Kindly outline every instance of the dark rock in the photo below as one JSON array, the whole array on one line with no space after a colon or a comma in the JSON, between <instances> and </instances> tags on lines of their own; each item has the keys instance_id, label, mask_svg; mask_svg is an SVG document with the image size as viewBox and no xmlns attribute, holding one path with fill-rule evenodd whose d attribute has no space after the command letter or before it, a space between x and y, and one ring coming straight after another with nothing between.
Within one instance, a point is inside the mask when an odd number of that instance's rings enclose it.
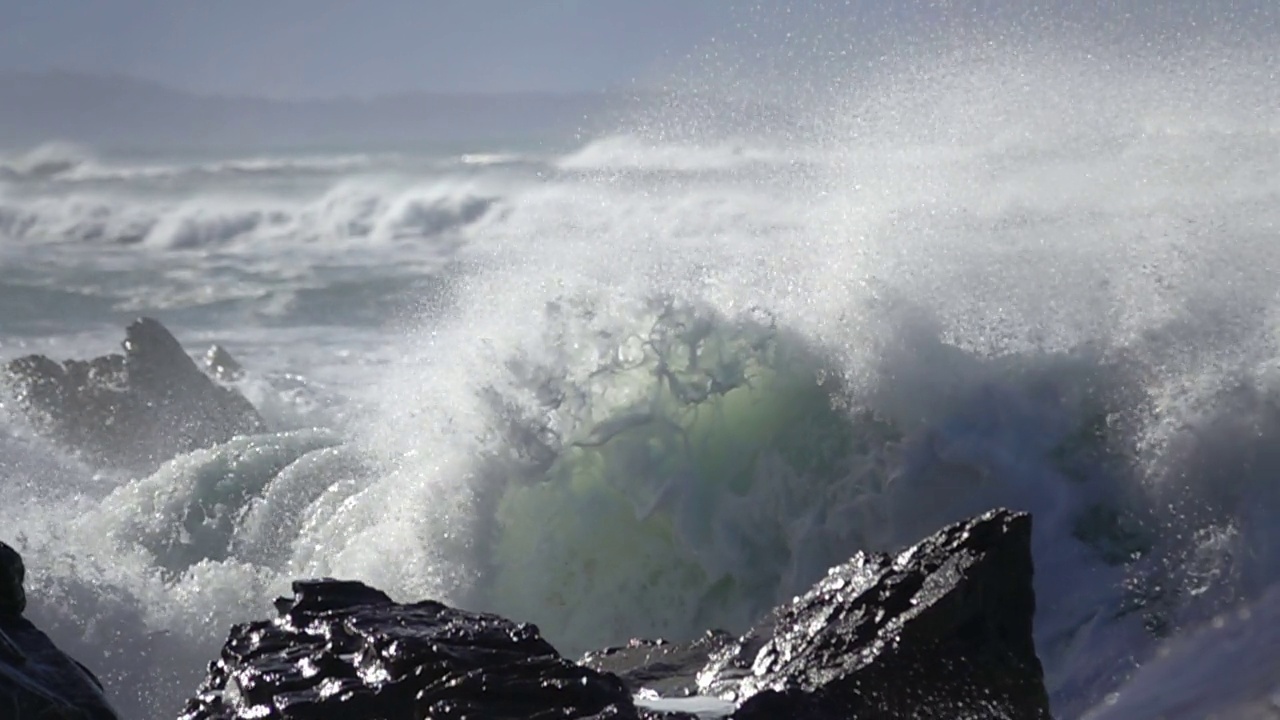
<instances>
[{"instance_id":1,"label":"dark rock","mask_svg":"<svg viewBox=\"0 0 1280 720\"><path fill-rule=\"evenodd\" d=\"M15 550L5 543L0 542L0 617L21 615L26 609L26 600L24 587L25 567L22 558Z\"/></svg>"},{"instance_id":2,"label":"dark rock","mask_svg":"<svg viewBox=\"0 0 1280 720\"><path fill-rule=\"evenodd\" d=\"M278 619L234 626L219 660L211 665L208 677L184 711L183 719L241 718L272 719L367 718L502 719L599 718L635 719L640 716L620 678L565 661L540 635L536 626L515 623L494 615L456 610L434 601L399 605L378 591L356 582L321 580L294 583L294 598L277 600Z\"/></svg>"},{"instance_id":3,"label":"dark rock","mask_svg":"<svg viewBox=\"0 0 1280 720\"><path fill-rule=\"evenodd\" d=\"M582 661L592 668L617 674L633 693L652 691L669 698L695 694L733 699L738 705L734 719L937 718L976 717L1049 718L1048 699L1032 635L1034 601L1030 544L1030 516L999 510L947 527L895 556L859 554L830 570L828 576L803 596L773 611L746 635L737 639L713 632L689 644L634 640L627 646L587 654Z\"/></svg>"},{"instance_id":4,"label":"dark rock","mask_svg":"<svg viewBox=\"0 0 1280 720\"><path fill-rule=\"evenodd\" d=\"M947 527L895 556L861 554L835 568L807 594L774 611L766 620L727 649L704 672L703 693L734 696L740 703L734 720L860 718L1050 717L1042 669L1031 638L1035 601L1032 586L1031 521L1028 515L999 510Z\"/></svg>"},{"instance_id":5,"label":"dark rock","mask_svg":"<svg viewBox=\"0 0 1280 720\"><path fill-rule=\"evenodd\" d=\"M618 675L634 694L646 689L666 698L681 698L698 694L697 675L712 659L714 654L721 652L736 640L726 632L716 630L708 632L693 642L685 643L674 643L663 640L633 640L626 646L609 648L589 653L582 659L582 664L593 669Z\"/></svg>"},{"instance_id":6,"label":"dark rock","mask_svg":"<svg viewBox=\"0 0 1280 720\"><path fill-rule=\"evenodd\" d=\"M73 720L117 720L117 716L105 697L101 684L92 672L57 648L47 636L21 615L26 602L22 582L24 572L21 557L8 545L0 542L0 718L53 718Z\"/></svg>"},{"instance_id":7,"label":"dark rock","mask_svg":"<svg viewBox=\"0 0 1280 720\"><path fill-rule=\"evenodd\" d=\"M265 424L251 404L235 390L219 386L200 370L169 331L155 319L142 318L127 327L123 355L107 355L87 361L70 360L60 364L42 355L25 356L9 363L5 368L18 402L37 432L79 453L92 462L129 469L150 470L177 455L222 443L236 436L265 432Z\"/></svg>"},{"instance_id":8,"label":"dark rock","mask_svg":"<svg viewBox=\"0 0 1280 720\"><path fill-rule=\"evenodd\" d=\"M221 345L213 344L205 354L205 362L206 370L214 377L224 382L233 382L242 378L244 374L243 368Z\"/></svg>"},{"instance_id":9,"label":"dark rock","mask_svg":"<svg viewBox=\"0 0 1280 720\"><path fill-rule=\"evenodd\" d=\"M536 629L494 615L457 610L432 601L403 605L360 583L327 580L294 583L295 598L277 600L278 619L237 626L198 694L188 705L183 720L258 718L544 718L691 719L691 715L636 708L635 694L652 707L709 705L706 696L678 702L652 701L699 695L733 699L735 720L883 718L1049 718L1048 699L1032 639L1034 608L1029 516L1000 509L944 529L895 556L860 554L834 569L807 594L777 609L741 639L713 631L690 643L635 640L624 646L587 654L580 665L564 660Z\"/></svg>"}]
</instances>

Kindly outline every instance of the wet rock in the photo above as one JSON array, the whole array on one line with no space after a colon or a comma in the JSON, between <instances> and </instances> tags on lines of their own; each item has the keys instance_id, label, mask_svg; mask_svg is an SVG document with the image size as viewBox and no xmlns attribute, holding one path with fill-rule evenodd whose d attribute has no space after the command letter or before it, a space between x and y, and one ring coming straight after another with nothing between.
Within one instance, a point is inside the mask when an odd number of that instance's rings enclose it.
<instances>
[{"instance_id":1,"label":"wet rock","mask_svg":"<svg viewBox=\"0 0 1280 720\"><path fill-rule=\"evenodd\" d=\"M357 582L323 580L294 583L294 598L277 600L277 619L234 626L219 660L211 665L209 675L182 715L185 720L256 718L260 720L316 718L405 718L462 719L639 718L628 692L619 678L585 668L562 658L533 625L519 624L494 615L457 610L433 601L399 605L380 592Z\"/></svg>"},{"instance_id":2,"label":"wet rock","mask_svg":"<svg viewBox=\"0 0 1280 720\"><path fill-rule=\"evenodd\" d=\"M1029 515L998 510L946 528L896 555L859 555L835 568L806 594L775 610L742 638L714 631L690 643L634 640L627 645L586 654L580 665L564 660L533 626L428 601L404 606L359 583L328 580L294 583L295 598L278 600L278 619L237 626L198 694L188 705L183 720L259 718L515 718L692 718L681 708L717 707L736 720L972 717L1049 718L1048 699L1032 639L1033 599Z\"/></svg>"},{"instance_id":3,"label":"wet rock","mask_svg":"<svg viewBox=\"0 0 1280 720\"><path fill-rule=\"evenodd\" d=\"M208 373L217 379L224 382L233 382L242 378L244 374L243 367L221 345L213 344L205 354L205 366Z\"/></svg>"},{"instance_id":4,"label":"wet rock","mask_svg":"<svg viewBox=\"0 0 1280 720\"><path fill-rule=\"evenodd\" d=\"M103 693L101 683L89 670L57 648L49 638L22 615L25 605L25 593L22 586L24 570L21 558L8 544L0 543L0 718L53 718L73 720L119 720Z\"/></svg>"},{"instance_id":5,"label":"wet rock","mask_svg":"<svg viewBox=\"0 0 1280 720\"><path fill-rule=\"evenodd\" d=\"M633 693L654 693L664 698L695 696L726 698L737 704L734 719L917 718L993 717L1049 718L1048 699L1032 637L1034 607L1029 516L998 510L946 528L894 556L860 554L833 569L805 595L776 609L740 639L713 632L689 644L634 640L627 646L586 654L583 663L618 675Z\"/></svg>"},{"instance_id":6,"label":"wet rock","mask_svg":"<svg viewBox=\"0 0 1280 720\"><path fill-rule=\"evenodd\" d=\"M0 616L13 616L20 615L25 612L26 600L24 587L25 567L21 556L7 544L0 542Z\"/></svg>"},{"instance_id":7,"label":"wet rock","mask_svg":"<svg viewBox=\"0 0 1280 720\"><path fill-rule=\"evenodd\" d=\"M264 433L266 424L247 400L233 389L221 387L204 374L169 331L155 319L141 318L127 327L123 354L106 355L88 361L70 360L60 363L39 354L18 358L4 368L20 407L37 432L101 465L147 471L178 455L222 443L238 435Z\"/></svg>"},{"instance_id":8,"label":"wet rock","mask_svg":"<svg viewBox=\"0 0 1280 720\"><path fill-rule=\"evenodd\" d=\"M805 595L778 609L705 668L700 686L702 693L733 697L740 703L734 720L856 718L1050 717L1042 667L1033 647L1032 629L1035 601L1032 587L1031 520L1028 515L999 510L947 527L895 556L861 554L838 566Z\"/></svg>"}]
</instances>

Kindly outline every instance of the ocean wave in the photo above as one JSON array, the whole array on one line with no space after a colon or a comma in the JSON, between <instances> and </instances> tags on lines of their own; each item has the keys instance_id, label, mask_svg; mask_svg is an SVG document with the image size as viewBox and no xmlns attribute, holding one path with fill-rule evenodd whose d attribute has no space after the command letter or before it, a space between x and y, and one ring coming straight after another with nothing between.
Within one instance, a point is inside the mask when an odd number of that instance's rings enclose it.
<instances>
[{"instance_id":1,"label":"ocean wave","mask_svg":"<svg viewBox=\"0 0 1280 720\"><path fill-rule=\"evenodd\" d=\"M75 192L90 187L116 190L223 187L248 182L338 181L356 177L417 176L507 168L550 169L548 161L555 156L510 152L474 152L448 156L419 153L378 152L272 156L268 155L202 161L177 158L166 161L153 161L123 157L102 158L84 146L62 142L51 142L8 157L0 156L0 180L49 193Z\"/></svg>"},{"instance_id":2,"label":"ocean wave","mask_svg":"<svg viewBox=\"0 0 1280 720\"><path fill-rule=\"evenodd\" d=\"M885 318L893 339L879 348L874 366L848 366L843 351L806 338L760 308L731 314L661 297L633 302L564 296L546 306L541 340L482 364L505 369L473 378L471 402L451 392L425 405L450 410L445 448L472 434L484 439L467 452L467 489L434 484L439 502L470 509L469 554L480 575L461 597L492 610L531 619L571 652L619 641L619 634L689 638L712 626L742 631L764 609L805 588L835 562L856 551L896 549L944 524L997 505L1033 512L1038 606L1035 635L1056 707L1078 713L1114 688L1175 629L1192 626L1280 581L1274 542L1280 507L1272 480L1280 461L1270 449L1280 438L1280 389L1254 369L1190 391L1197 400L1175 410L1152 374L1163 366L1166 337L1112 348L1091 343L1055 352L1029 350L996 357L964 350L944 341L937 324L895 311ZM436 442L414 442L438 469ZM413 423L398 412L393 427Z\"/></svg>"},{"instance_id":3,"label":"ocean wave","mask_svg":"<svg viewBox=\"0 0 1280 720\"><path fill-rule=\"evenodd\" d=\"M51 142L39 146L12 158L0 158L0 180L17 181L42 181L66 177L95 163L92 153L76 144L61 142Z\"/></svg>"},{"instance_id":4,"label":"ocean wave","mask_svg":"<svg viewBox=\"0 0 1280 720\"><path fill-rule=\"evenodd\" d=\"M555 164L560 170L580 172L680 172L684 173L713 172L774 165L792 166L817 159L817 155L807 158L790 148L760 146L759 141L721 142L715 145L651 141L639 135L620 134L591 141L581 148L558 159Z\"/></svg>"},{"instance_id":5,"label":"ocean wave","mask_svg":"<svg viewBox=\"0 0 1280 720\"><path fill-rule=\"evenodd\" d=\"M378 156L359 154L293 158L260 157L220 161L201 164L136 166L104 166L100 165L80 167L57 178L66 183L94 183L113 182L128 183L144 180L155 181L162 180L211 181L224 178L233 179L243 177L278 177L285 178L350 174L378 167L394 167L397 156Z\"/></svg>"},{"instance_id":6,"label":"ocean wave","mask_svg":"<svg viewBox=\"0 0 1280 720\"><path fill-rule=\"evenodd\" d=\"M432 239L461 229L485 216L498 200L498 196L464 184L442 181L399 187L343 181L312 202L217 194L177 201L101 194L79 194L31 197L0 197L0 237L31 243L99 243L115 245L143 245L150 248L176 250L245 247L277 242L313 243L359 241L379 242Z\"/></svg>"},{"instance_id":7,"label":"ocean wave","mask_svg":"<svg viewBox=\"0 0 1280 720\"><path fill-rule=\"evenodd\" d=\"M373 169L390 170L403 163L406 159L396 154L355 154L290 157L253 157L205 162L177 162L166 164L140 164L102 160L86 149L71 143L47 143L9 160L0 160L0 180L40 183L52 190L72 189L79 185L155 183L206 182L244 178L292 178L314 176L343 176Z\"/></svg>"},{"instance_id":8,"label":"ocean wave","mask_svg":"<svg viewBox=\"0 0 1280 720\"><path fill-rule=\"evenodd\" d=\"M103 548L122 565L100 580L148 609L118 631L143 643L163 628L212 653L222 628L298 575L355 574L405 597L435 596L533 620L570 653L618 641L619 634L690 638L710 627L743 630L766 608L798 592L855 550L893 550L946 523L998 504L1034 513L1038 647L1057 706L1080 711L1112 689L1175 628L1194 625L1274 584L1280 576L1274 542L1280 506L1271 478L1280 466L1280 390L1264 371L1198 389L1195 401L1171 412L1150 375L1161 366L1164 338L1118 347L1087 345L1059 352L1028 351L995 357L958 349L914 312L890 311L891 341L878 348L875 366L850 366L843 351L808 337L760 306L730 312L672 297L622 298L581 294L561 297L534 312L543 319L528 331L542 340L498 352L489 362L455 367L467 381L428 363L429 387L395 378L393 433L302 430L245 438L175 459L149 477L128 480L54 531L23 522L34 564L50 568L48 599L74 589L47 542ZM198 632L182 619L195 610L204 613ZM386 552L398 552L396 564L374 561Z\"/></svg>"},{"instance_id":9,"label":"ocean wave","mask_svg":"<svg viewBox=\"0 0 1280 720\"><path fill-rule=\"evenodd\" d=\"M894 548L968 514L1000 504L1033 512L1037 595L1036 640L1057 715L1074 718L1100 702L1169 640L1280 583L1280 388L1275 267L1280 267L1277 138L1257 127L1275 113L1273 67L1227 53L1169 68L1054 51L990 57L987 46L973 57L927 57L902 76L868 79L813 138L652 142L660 126L590 144L561 170L515 190L492 179L396 186L347 180L310 199L122 203L96 198L5 199L4 232L30 243L128 236L142 249L255 246L291 270L300 241L352 240L366 267L399 265L404 257L370 241L467 231L448 306L388 341L390 361L342 367L361 402L332 433L305 430L244 440L178 459L149 478L114 478L72 500L29 492L0 510L41 577L33 612L118 622L120 635L86 643L101 653L166 632L185 641L156 646L164 661L207 660L229 623L262 614L287 579L321 574L363 579L407 600L431 597L534 619L557 645L573 650L651 633L682 639L716 624L735 629L854 550ZM274 344L258 355L262 363L305 364ZM312 342L297 354L322 365L333 347ZM143 671L122 681L169 694ZM204 257L183 271L212 284ZM348 286L335 284L329 303L349 302ZM153 230L168 212L195 218ZM37 467L20 448L18 468Z\"/></svg>"}]
</instances>

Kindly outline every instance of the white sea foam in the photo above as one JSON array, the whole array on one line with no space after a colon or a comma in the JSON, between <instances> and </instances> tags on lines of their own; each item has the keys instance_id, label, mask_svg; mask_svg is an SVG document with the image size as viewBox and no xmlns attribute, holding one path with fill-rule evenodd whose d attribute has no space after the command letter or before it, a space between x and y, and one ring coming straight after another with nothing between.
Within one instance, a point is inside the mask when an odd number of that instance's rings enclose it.
<instances>
[{"instance_id":1,"label":"white sea foam","mask_svg":"<svg viewBox=\"0 0 1280 720\"><path fill-rule=\"evenodd\" d=\"M125 245L139 243L160 249L199 250L283 243L328 243L432 239L460 229L484 216L498 198L465 181L442 180L404 187L393 182L340 182L318 197L307 200L246 196L240 193L219 193L190 198L141 198L101 193L76 193L39 196L0 196L0 236L4 241L47 244L94 243Z\"/></svg>"},{"instance_id":2,"label":"white sea foam","mask_svg":"<svg viewBox=\"0 0 1280 720\"><path fill-rule=\"evenodd\" d=\"M1126 674L1178 632L1262 592L1279 579L1276 385L1280 123L1273 62L1238 47L1150 54L1085 53L1051 44L911 57L858 77L829 76L803 130L723 131L703 95L682 98L546 164L440 162L406 181L403 169L299 183L271 194L233 183L179 197L144 189L6 189L0 200L4 298L14 298L0 352L100 353L112 316L92 315L91 299L109 297L115 311L170 310L180 336L203 342L228 335L259 371L245 386L281 432L178 458L149 478L96 478L7 418L0 436L0 485L16 499L0 508L0 531L28 554L34 616L107 678L122 705L140 716L169 717L232 622L269 613L268 600L299 575L365 578L404 600L433 596L534 619L566 651L647 633L686 638L714 624L740 630L763 607L789 596L855 550L896 548L947 522L1000 503L1035 513L1037 640L1058 714L1075 718L1124 686ZM368 332L369 317L402 301L404 275L434 273L443 289L390 334ZM77 305L51 330L39 290L91 298ZM822 422L804 441L833 438L831 447L806 445L785 432L814 417ZM1136 693L1160 693L1159 676L1144 676ZM144 649L120 662L106 653L129 645Z\"/></svg>"}]
</instances>

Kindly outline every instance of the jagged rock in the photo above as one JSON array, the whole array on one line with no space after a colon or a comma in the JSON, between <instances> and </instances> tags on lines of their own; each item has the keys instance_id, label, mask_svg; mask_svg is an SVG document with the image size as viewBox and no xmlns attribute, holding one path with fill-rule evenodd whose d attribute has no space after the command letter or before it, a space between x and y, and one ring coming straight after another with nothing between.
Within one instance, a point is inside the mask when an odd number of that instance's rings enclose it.
<instances>
[{"instance_id":1,"label":"jagged rock","mask_svg":"<svg viewBox=\"0 0 1280 720\"><path fill-rule=\"evenodd\" d=\"M652 692L668 698L699 694L726 698L738 703L734 720L856 718L1049 717L1048 700L1032 637L1034 606L1029 516L998 510L944 529L894 556L861 554L830 570L828 576L803 596L775 610L741 639L713 632L689 644L634 640L627 646L586 654L584 665L618 674L633 693Z\"/></svg>"},{"instance_id":2,"label":"jagged rock","mask_svg":"<svg viewBox=\"0 0 1280 720\"><path fill-rule=\"evenodd\" d=\"M25 593L22 586L24 570L21 558L9 545L0 542L0 717L18 720L25 718L53 718L71 720L119 720L103 693L102 686L92 672L57 648L47 636L21 615L25 605Z\"/></svg>"},{"instance_id":3,"label":"jagged rock","mask_svg":"<svg viewBox=\"0 0 1280 720\"><path fill-rule=\"evenodd\" d=\"M1035 652L1032 629L1035 601L1032 584L1031 521L1029 515L997 510L940 531L895 556L860 554L834 569L808 593L777 609L752 631L728 648L704 672L699 688L706 694L730 695L741 702L733 720L859 718L1050 717L1042 667Z\"/></svg>"},{"instance_id":4,"label":"jagged rock","mask_svg":"<svg viewBox=\"0 0 1280 720\"><path fill-rule=\"evenodd\" d=\"M493 615L456 610L433 601L404 606L359 583L329 580L294 583L295 598L278 600L279 618L236 627L196 698L189 702L183 720L343 718L599 718L671 720L693 716L636 707L635 694L645 702L698 695L732 699L734 720L971 717L1049 718L1048 699L1032 638L1034 607L1029 515L998 510L946 528L894 556L861 554L835 568L807 594L774 611L742 638L714 631L691 643L634 640L626 646L587 654L580 665L565 660L531 627Z\"/></svg>"},{"instance_id":5,"label":"jagged rock","mask_svg":"<svg viewBox=\"0 0 1280 720\"><path fill-rule=\"evenodd\" d=\"M243 377L244 373L243 367L220 345L215 344L210 347L205 356L205 362L206 370L214 377L224 382L232 382Z\"/></svg>"},{"instance_id":6,"label":"jagged rock","mask_svg":"<svg viewBox=\"0 0 1280 720\"><path fill-rule=\"evenodd\" d=\"M219 660L210 665L209 675L183 713L184 720L235 719L404 718L522 720L561 718L640 718L623 683L617 677L585 668L562 658L532 624L518 624L495 615L457 610L433 601L399 605L380 592L357 582L321 580L293 583L294 598L277 600L278 619L234 626Z\"/></svg>"},{"instance_id":7,"label":"jagged rock","mask_svg":"<svg viewBox=\"0 0 1280 720\"><path fill-rule=\"evenodd\" d=\"M111 354L87 361L69 360L60 364L42 355L23 356L9 363L5 369L17 400L37 432L81 454L94 463L137 470L149 470L179 454L225 442L238 435L265 432L265 423L247 400L233 389L220 387L204 374L169 331L155 319L141 318L127 327L123 355Z\"/></svg>"}]
</instances>

